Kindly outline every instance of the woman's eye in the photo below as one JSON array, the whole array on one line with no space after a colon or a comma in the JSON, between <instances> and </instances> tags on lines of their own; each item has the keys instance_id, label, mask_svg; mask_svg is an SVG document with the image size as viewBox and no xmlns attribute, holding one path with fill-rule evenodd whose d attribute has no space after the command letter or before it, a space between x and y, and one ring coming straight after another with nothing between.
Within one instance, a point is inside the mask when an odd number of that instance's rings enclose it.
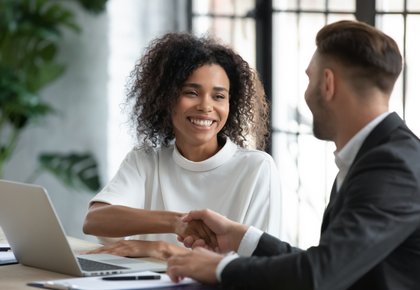
<instances>
[{"instance_id":1,"label":"woman's eye","mask_svg":"<svg viewBox=\"0 0 420 290\"><path fill-rule=\"evenodd\" d=\"M190 92L186 92L185 94L194 96L198 96L198 94L197 93L193 91L188 91Z\"/></svg>"},{"instance_id":2,"label":"woman's eye","mask_svg":"<svg viewBox=\"0 0 420 290\"><path fill-rule=\"evenodd\" d=\"M216 98L221 99L225 99L225 96L223 95L216 95Z\"/></svg>"}]
</instances>

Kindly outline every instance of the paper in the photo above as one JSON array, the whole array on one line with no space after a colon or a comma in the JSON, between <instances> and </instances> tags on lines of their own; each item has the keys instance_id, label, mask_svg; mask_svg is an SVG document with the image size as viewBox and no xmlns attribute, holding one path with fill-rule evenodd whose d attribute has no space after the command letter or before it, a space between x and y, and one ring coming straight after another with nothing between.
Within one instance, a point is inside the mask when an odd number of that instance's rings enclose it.
<instances>
[{"instance_id":1,"label":"paper","mask_svg":"<svg viewBox=\"0 0 420 290\"><path fill-rule=\"evenodd\" d=\"M60 290L60 286L65 286L61 289L70 289L75 290L79 289L88 290L118 290L143 289L147 288L170 287L177 285L182 285L199 283L189 278L186 278L179 283L172 283L168 275L155 273L150 271L145 271L141 272L135 272L126 274L112 275L113 276L130 276L153 275L161 275L161 280L139 280L135 281L131 280L123 281L106 281L101 279L103 278L98 276L92 277L77 278L49 281L39 281L32 283L27 284L29 285L38 287L51 282Z\"/></svg>"},{"instance_id":2,"label":"paper","mask_svg":"<svg viewBox=\"0 0 420 290\"><path fill-rule=\"evenodd\" d=\"M16 261L14 254L11 252L0 252L0 265L6 264L17 263L17 259Z\"/></svg>"}]
</instances>

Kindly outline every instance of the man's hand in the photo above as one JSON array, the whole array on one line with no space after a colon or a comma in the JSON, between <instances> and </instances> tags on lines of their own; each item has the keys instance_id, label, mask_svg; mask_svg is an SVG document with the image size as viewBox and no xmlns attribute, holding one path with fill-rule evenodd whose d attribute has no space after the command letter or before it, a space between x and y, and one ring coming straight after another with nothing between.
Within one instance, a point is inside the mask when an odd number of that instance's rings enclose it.
<instances>
[{"instance_id":1,"label":"man's hand","mask_svg":"<svg viewBox=\"0 0 420 290\"><path fill-rule=\"evenodd\" d=\"M214 233L217 243L214 240L214 236L205 229L206 234L196 233L187 237L183 236L178 236L178 240L184 243L185 246L194 248L206 245L206 246L210 247L217 252L226 253L233 251L237 252L241 241L249 226L244 225L234 222L219 214L210 210L206 209L205 210L195 211L191 211L187 216L183 218L183 221L190 223L195 220L200 220Z\"/></svg>"},{"instance_id":2,"label":"man's hand","mask_svg":"<svg viewBox=\"0 0 420 290\"><path fill-rule=\"evenodd\" d=\"M99 248L86 253L87 254L110 254L125 257L153 257L162 260L166 260L174 254L179 254L191 252L190 250L171 244L167 243L163 241L152 241L130 240L121 240L117 242L109 245L107 245Z\"/></svg>"},{"instance_id":3,"label":"man's hand","mask_svg":"<svg viewBox=\"0 0 420 290\"><path fill-rule=\"evenodd\" d=\"M223 258L223 256L219 254L212 252L202 248L197 248L192 251L186 254L175 255L168 259L167 264L167 273L173 282L178 282L185 277L189 277L198 281L209 284L214 284L218 283L216 275L216 270L219 263Z\"/></svg>"},{"instance_id":4,"label":"man's hand","mask_svg":"<svg viewBox=\"0 0 420 290\"><path fill-rule=\"evenodd\" d=\"M203 221L199 220L192 220L185 224L186 226L182 234L183 235L178 235L178 241L184 242L184 238L191 239L195 241L200 241L199 246L215 251L218 246L217 237Z\"/></svg>"}]
</instances>

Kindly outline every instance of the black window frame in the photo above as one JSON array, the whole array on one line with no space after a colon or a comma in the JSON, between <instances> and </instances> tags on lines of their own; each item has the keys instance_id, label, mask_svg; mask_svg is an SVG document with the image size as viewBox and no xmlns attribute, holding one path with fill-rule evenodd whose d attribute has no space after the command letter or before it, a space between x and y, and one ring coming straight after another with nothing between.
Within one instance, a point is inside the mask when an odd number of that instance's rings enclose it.
<instances>
[{"instance_id":1,"label":"black window frame","mask_svg":"<svg viewBox=\"0 0 420 290\"><path fill-rule=\"evenodd\" d=\"M273 99L273 28L273 14L277 12L291 12L299 14L301 13L334 14L354 14L357 20L375 26L375 20L377 15L394 14L403 15L404 21L403 44L403 49L402 53L404 61L404 68L402 74L402 98L403 118L405 121L406 103L406 66L405 62L406 52L406 38L407 16L408 14L420 15L420 12L407 12L407 0L404 0L404 11L390 12L376 11L376 0L356 0L356 8L355 12L343 11L330 11L328 8L329 0L325 1L325 10L309 10L299 9L283 10L273 9L273 0L255 0L255 9L250 11L244 16L205 14L205 15L193 13L192 0L187 0L188 31L192 31L193 27L193 17L200 16L228 18L254 18L256 25L256 68L263 82L267 99L271 104ZM300 133L290 132L284 132L272 127L272 112L270 109L270 133L279 132L298 135ZM271 155L272 153L272 134L270 134L265 151ZM300 7L300 0L297 0L297 7Z\"/></svg>"}]
</instances>

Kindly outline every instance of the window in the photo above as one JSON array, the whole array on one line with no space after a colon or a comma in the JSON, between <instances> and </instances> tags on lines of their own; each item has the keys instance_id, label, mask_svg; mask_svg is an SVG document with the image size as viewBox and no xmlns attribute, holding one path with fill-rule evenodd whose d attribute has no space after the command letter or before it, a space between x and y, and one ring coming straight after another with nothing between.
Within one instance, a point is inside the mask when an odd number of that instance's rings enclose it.
<instances>
[{"instance_id":1,"label":"window","mask_svg":"<svg viewBox=\"0 0 420 290\"><path fill-rule=\"evenodd\" d=\"M255 19L248 14L255 6L255 0L232 0L228 1L224 0L196 0L191 2L191 10L190 14L192 18L192 29L196 34L201 35L207 33L214 35L219 38L225 43L231 44L242 57L255 69L256 59L255 34L256 36L255 25Z\"/></svg>"},{"instance_id":2,"label":"window","mask_svg":"<svg viewBox=\"0 0 420 290\"><path fill-rule=\"evenodd\" d=\"M304 72L315 49L315 35L326 24L345 19L357 19L376 26L396 40L406 61L405 69L396 84L389 109L398 113L415 133L420 136L420 118L416 112L420 107L420 98L416 97L420 92L420 86L414 77L420 74L420 55L415 52L420 51L420 38L415 36L416 27L420 27L420 2L416 0L259 0L252 1L226 0L190 0L190 29L199 34L209 30L233 46L262 76L268 99L272 102L271 121L271 145L266 149L273 157L279 170L283 188L284 212L286 223L282 238L296 246L305 248L318 244L323 212L328 202L331 188L337 172L333 154L335 147L334 143L317 140L312 134L312 116L304 100L304 94L308 81Z\"/></svg>"},{"instance_id":3,"label":"window","mask_svg":"<svg viewBox=\"0 0 420 290\"><path fill-rule=\"evenodd\" d=\"M420 85L417 78L420 74L420 41L417 30L420 26L420 1L416 0L376 0L375 22L376 27L392 37L397 42L405 60L404 69L396 84L391 100L390 109L395 111L405 120L407 124L414 133L420 136L420 119L419 115L420 103Z\"/></svg>"}]
</instances>

